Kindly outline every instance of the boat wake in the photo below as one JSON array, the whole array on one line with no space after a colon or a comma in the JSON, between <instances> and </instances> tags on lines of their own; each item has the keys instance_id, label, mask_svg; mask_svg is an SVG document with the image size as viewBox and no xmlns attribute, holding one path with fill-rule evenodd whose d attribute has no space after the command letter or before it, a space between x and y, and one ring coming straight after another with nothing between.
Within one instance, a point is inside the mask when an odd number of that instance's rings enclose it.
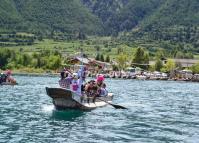
<instances>
[{"instance_id":1,"label":"boat wake","mask_svg":"<svg viewBox=\"0 0 199 143\"><path fill-rule=\"evenodd\" d=\"M47 113L52 112L53 112L54 108L55 110L54 105L43 105L42 107L42 111Z\"/></svg>"}]
</instances>

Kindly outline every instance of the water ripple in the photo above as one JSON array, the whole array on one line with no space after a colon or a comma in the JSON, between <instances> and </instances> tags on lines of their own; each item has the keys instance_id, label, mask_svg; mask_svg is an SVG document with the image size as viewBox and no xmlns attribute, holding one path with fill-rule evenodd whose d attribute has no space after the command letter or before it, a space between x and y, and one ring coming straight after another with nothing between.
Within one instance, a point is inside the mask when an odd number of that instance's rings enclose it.
<instances>
[{"instance_id":1,"label":"water ripple","mask_svg":"<svg viewBox=\"0 0 199 143\"><path fill-rule=\"evenodd\" d=\"M55 110L51 99L45 94L45 87L58 87L57 80L59 79L55 77L34 77L16 76L19 85L15 86L0 86L0 142L10 143L14 143L18 142L22 143L33 142L39 142L43 143L50 142L79 142L104 143L115 142L119 143L128 142L150 142L154 143L167 142L199 142L199 96L198 94L199 84L194 83L163 81L150 81L128 80L121 80L107 79L107 84L108 90L114 93L114 103L122 105L128 108L128 110L117 110L110 106L108 106L88 112L86 112L75 110L59 111Z\"/></svg>"}]
</instances>

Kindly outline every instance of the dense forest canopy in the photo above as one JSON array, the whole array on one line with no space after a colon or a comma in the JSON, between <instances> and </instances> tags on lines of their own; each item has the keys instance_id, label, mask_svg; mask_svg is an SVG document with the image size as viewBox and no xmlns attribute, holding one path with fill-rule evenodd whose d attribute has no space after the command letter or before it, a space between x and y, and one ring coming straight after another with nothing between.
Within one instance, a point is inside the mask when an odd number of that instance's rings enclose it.
<instances>
[{"instance_id":1,"label":"dense forest canopy","mask_svg":"<svg viewBox=\"0 0 199 143\"><path fill-rule=\"evenodd\" d=\"M127 40L127 42L138 41L142 41L141 43L149 41L161 43L163 46L159 45L159 46L167 49L168 45L170 49L173 49L172 45L186 49L189 43L188 48L198 52L199 40L199 1L197 0L122 0L46 0L0 0L0 33L9 32L26 32L44 36L53 37L55 35L64 35L62 39L66 38L77 38L84 39L86 35L109 36L118 36L123 40Z\"/></svg>"},{"instance_id":2,"label":"dense forest canopy","mask_svg":"<svg viewBox=\"0 0 199 143\"><path fill-rule=\"evenodd\" d=\"M26 32L37 33L48 34L54 31L59 32L71 34L75 34L78 32L84 32L88 34L98 34L101 29L100 21L97 17L90 13L88 9L83 6L78 0L58 0L60 1L54 0L0 0L0 21L1 29L5 29L13 31L21 31Z\"/></svg>"}]
</instances>

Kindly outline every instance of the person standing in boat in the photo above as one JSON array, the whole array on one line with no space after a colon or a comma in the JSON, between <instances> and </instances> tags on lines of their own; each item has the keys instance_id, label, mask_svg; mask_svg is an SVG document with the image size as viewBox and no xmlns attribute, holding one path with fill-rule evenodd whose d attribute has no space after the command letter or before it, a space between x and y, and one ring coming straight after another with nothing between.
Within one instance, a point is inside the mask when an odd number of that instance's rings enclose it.
<instances>
[{"instance_id":1,"label":"person standing in boat","mask_svg":"<svg viewBox=\"0 0 199 143\"><path fill-rule=\"evenodd\" d=\"M76 74L77 74L78 79L77 82L77 88L76 92L78 95L82 95L82 93L84 89L83 90L84 86L83 88L83 83L85 82L86 74L86 67L85 67L82 65Z\"/></svg>"},{"instance_id":2,"label":"person standing in boat","mask_svg":"<svg viewBox=\"0 0 199 143\"><path fill-rule=\"evenodd\" d=\"M65 78L65 73L62 71L60 74L60 80L58 81L61 88L65 88L66 87Z\"/></svg>"},{"instance_id":3,"label":"person standing in boat","mask_svg":"<svg viewBox=\"0 0 199 143\"><path fill-rule=\"evenodd\" d=\"M78 74L77 73L73 73L72 77L71 90L75 92L77 91L78 87Z\"/></svg>"}]
</instances>

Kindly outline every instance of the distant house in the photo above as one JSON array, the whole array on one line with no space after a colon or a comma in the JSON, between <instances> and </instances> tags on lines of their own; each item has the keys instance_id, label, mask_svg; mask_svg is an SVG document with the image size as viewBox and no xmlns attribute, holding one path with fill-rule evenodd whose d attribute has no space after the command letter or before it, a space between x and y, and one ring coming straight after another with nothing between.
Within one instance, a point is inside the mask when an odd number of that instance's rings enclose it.
<instances>
[{"instance_id":1,"label":"distant house","mask_svg":"<svg viewBox=\"0 0 199 143\"><path fill-rule=\"evenodd\" d=\"M173 59L175 63L181 65L182 68L187 68L192 66L197 63L199 63L199 60L193 59ZM166 64L167 63L167 59L162 59L163 64ZM155 61L151 61L150 60L149 65L154 65L155 63Z\"/></svg>"},{"instance_id":2,"label":"distant house","mask_svg":"<svg viewBox=\"0 0 199 143\"><path fill-rule=\"evenodd\" d=\"M108 71L112 70L112 65L109 63L98 61L94 59L90 58L82 57L76 56L78 57L71 57L69 60L72 65L79 65L83 64L83 65L87 66L87 67L90 71L94 70L92 71L99 70Z\"/></svg>"},{"instance_id":3,"label":"distant house","mask_svg":"<svg viewBox=\"0 0 199 143\"><path fill-rule=\"evenodd\" d=\"M193 59L174 59L175 63L179 64L184 68L190 67L194 65L195 64L199 63L199 60Z\"/></svg>"},{"instance_id":4,"label":"distant house","mask_svg":"<svg viewBox=\"0 0 199 143\"><path fill-rule=\"evenodd\" d=\"M111 71L112 69L112 65L109 63L95 60L92 61L92 62L100 67L102 67L100 68L104 71Z\"/></svg>"},{"instance_id":5,"label":"distant house","mask_svg":"<svg viewBox=\"0 0 199 143\"><path fill-rule=\"evenodd\" d=\"M81 65L81 64L89 66L91 64L91 60L87 59L89 58L81 57L74 57L70 59L70 63L72 64L76 64Z\"/></svg>"}]
</instances>

